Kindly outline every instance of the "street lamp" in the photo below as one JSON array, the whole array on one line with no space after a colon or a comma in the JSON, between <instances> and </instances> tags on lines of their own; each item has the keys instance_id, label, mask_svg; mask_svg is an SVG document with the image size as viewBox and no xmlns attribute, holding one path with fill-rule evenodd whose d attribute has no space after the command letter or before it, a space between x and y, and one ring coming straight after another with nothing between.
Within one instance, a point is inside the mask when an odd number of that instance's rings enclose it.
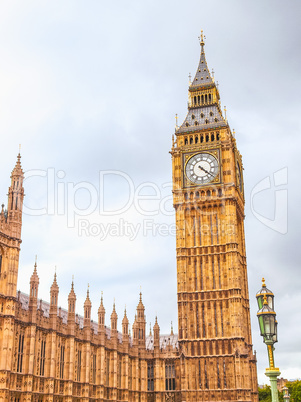
<instances>
[{"instance_id":1,"label":"street lamp","mask_svg":"<svg viewBox=\"0 0 301 402\"><path fill-rule=\"evenodd\" d=\"M276 314L274 310L274 294L268 289L266 287L264 277L262 280L262 287L260 291L256 295L258 305L259 309L257 313L259 323L260 333L263 337L263 341L267 346L269 361L269 368L266 369L265 375L269 377L270 379L272 398L272 402L279 402L278 397L277 382L277 378L280 374L279 369L274 367L274 357L273 353L274 349L274 343L278 342L277 335L277 327Z\"/></svg>"}]
</instances>

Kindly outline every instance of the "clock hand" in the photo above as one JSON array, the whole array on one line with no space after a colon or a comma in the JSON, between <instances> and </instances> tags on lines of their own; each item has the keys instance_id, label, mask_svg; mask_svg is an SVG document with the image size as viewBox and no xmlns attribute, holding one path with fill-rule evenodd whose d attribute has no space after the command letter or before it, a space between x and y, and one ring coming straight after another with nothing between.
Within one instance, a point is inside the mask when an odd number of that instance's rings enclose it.
<instances>
[{"instance_id":1,"label":"clock hand","mask_svg":"<svg viewBox=\"0 0 301 402\"><path fill-rule=\"evenodd\" d=\"M206 173L209 174L213 177L215 176L210 172L206 170L206 169L201 166L198 167Z\"/></svg>"},{"instance_id":2,"label":"clock hand","mask_svg":"<svg viewBox=\"0 0 301 402\"><path fill-rule=\"evenodd\" d=\"M198 167L206 173L209 173L206 169L201 166Z\"/></svg>"}]
</instances>

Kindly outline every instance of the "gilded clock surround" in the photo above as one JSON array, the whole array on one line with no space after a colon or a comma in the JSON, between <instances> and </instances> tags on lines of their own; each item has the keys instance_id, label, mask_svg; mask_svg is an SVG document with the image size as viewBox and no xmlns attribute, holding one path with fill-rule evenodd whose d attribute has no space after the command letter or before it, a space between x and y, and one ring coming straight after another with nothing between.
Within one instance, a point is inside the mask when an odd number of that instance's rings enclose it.
<instances>
[{"instance_id":1,"label":"gilded clock surround","mask_svg":"<svg viewBox=\"0 0 301 402\"><path fill-rule=\"evenodd\" d=\"M215 184L219 184L221 181L221 174L220 153L220 149L218 148L214 149L213 147L212 149L204 148L205 149L200 148L198 152L191 152L183 153L183 167L182 186L185 188L191 188L211 186ZM202 153L207 153L214 156L217 161L218 165L218 172L217 174L211 181L203 183L195 183L189 180L186 173L186 168L187 164L192 157L199 154L204 154Z\"/></svg>"}]
</instances>

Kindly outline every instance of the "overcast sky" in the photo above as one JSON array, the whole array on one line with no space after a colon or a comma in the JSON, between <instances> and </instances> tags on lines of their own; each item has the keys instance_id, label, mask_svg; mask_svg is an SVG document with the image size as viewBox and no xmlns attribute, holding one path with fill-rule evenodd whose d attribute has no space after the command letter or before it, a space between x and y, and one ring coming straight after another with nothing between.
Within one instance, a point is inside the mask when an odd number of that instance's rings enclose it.
<instances>
[{"instance_id":1,"label":"overcast sky","mask_svg":"<svg viewBox=\"0 0 301 402\"><path fill-rule=\"evenodd\" d=\"M275 353L276 364L285 379L301 377L300 217L300 179L297 161L300 157L300 19L301 1L256 0L250 1L233 0L143 1L51 1L0 1L0 87L1 173L0 194L5 204L9 178L21 142L22 164L26 172L25 197L18 288L27 293L36 253L38 257L39 296L47 301L56 265L60 289L59 304L65 308L73 274L77 299L77 311L81 315L89 282L93 319L97 321L97 311L103 290L107 326L115 297L120 329L125 304L132 325L141 287L148 325L157 317L162 333L169 333L171 320L177 332L176 275L175 237L173 231L174 215L170 198L171 164L170 151L176 112L181 124L187 112L188 75L197 69L200 49L198 37L202 28L206 36L206 59L219 84L222 106L226 105L229 125L235 129L238 147L243 156L246 203L245 222L253 344L257 353L259 383L267 382L264 371L268 364L266 349L259 334L255 294L261 287L262 275L275 295L275 307L279 324L279 339ZM146 200L137 199L145 194Z\"/></svg>"}]
</instances>

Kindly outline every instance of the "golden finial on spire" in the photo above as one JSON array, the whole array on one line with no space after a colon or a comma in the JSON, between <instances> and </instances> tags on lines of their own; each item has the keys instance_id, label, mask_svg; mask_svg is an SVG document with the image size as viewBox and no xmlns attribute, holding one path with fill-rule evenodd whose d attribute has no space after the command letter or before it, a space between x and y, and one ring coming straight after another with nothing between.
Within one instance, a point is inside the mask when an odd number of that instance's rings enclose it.
<instances>
[{"instance_id":1,"label":"golden finial on spire","mask_svg":"<svg viewBox=\"0 0 301 402\"><path fill-rule=\"evenodd\" d=\"M265 280L265 278L262 278L262 287L266 287Z\"/></svg>"},{"instance_id":2,"label":"golden finial on spire","mask_svg":"<svg viewBox=\"0 0 301 402\"><path fill-rule=\"evenodd\" d=\"M227 122L227 111L226 106L224 106L225 119Z\"/></svg>"},{"instance_id":3,"label":"golden finial on spire","mask_svg":"<svg viewBox=\"0 0 301 402\"><path fill-rule=\"evenodd\" d=\"M178 114L176 114L175 117L176 123L175 127L177 130L178 126Z\"/></svg>"},{"instance_id":4,"label":"golden finial on spire","mask_svg":"<svg viewBox=\"0 0 301 402\"><path fill-rule=\"evenodd\" d=\"M189 85L191 85L191 74L190 72L188 78L189 76Z\"/></svg>"},{"instance_id":5,"label":"golden finial on spire","mask_svg":"<svg viewBox=\"0 0 301 402\"><path fill-rule=\"evenodd\" d=\"M206 38L203 33L203 30L201 30L201 35L198 37L200 41L200 45L203 46L204 46L205 42L204 44L204 39L206 39Z\"/></svg>"}]
</instances>

